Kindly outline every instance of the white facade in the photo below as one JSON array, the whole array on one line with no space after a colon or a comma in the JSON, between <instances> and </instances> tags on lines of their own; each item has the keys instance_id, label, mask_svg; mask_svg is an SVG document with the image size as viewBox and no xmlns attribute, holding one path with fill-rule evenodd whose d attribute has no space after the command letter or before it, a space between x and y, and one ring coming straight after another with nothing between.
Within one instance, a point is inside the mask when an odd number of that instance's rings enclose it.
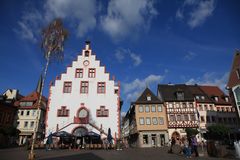
<instances>
[{"instance_id":1,"label":"white facade","mask_svg":"<svg viewBox=\"0 0 240 160\"><path fill-rule=\"evenodd\" d=\"M21 131L19 135L19 145L24 145L27 141L28 138L29 140L32 136L35 128L36 128L36 124L37 120L36 121L37 115L37 109L35 108L31 108L33 109L19 109L18 112L17 129L19 129ZM44 131L42 127L40 126L44 124L44 116L43 109L42 111L41 109L39 114L41 115L39 119L39 122L37 132L37 138L41 138L40 135L40 133L43 133Z\"/></svg>"},{"instance_id":2,"label":"white facade","mask_svg":"<svg viewBox=\"0 0 240 160\"><path fill-rule=\"evenodd\" d=\"M86 43L85 49L82 50L82 54L77 56L77 60L72 62L72 66L67 67L66 73L61 74L60 78L55 79L55 84L50 86L46 125L46 137L50 132L61 131L65 131L69 133L74 133L75 129L80 128L85 128L88 132L92 131L106 138L109 127L113 138L120 138L120 83L115 84L114 80L110 80L110 74L106 73L105 66L100 66L100 61L96 59L96 55L93 55L89 43ZM69 87L64 89L64 83L67 82ZM90 68L94 72L91 77ZM102 88L98 85L102 83Z\"/></svg>"},{"instance_id":3,"label":"white facade","mask_svg":"<svg viewBox=\"0 0 240 160\"><path fill-rule=\"evenodd\" d=\"M10 100L8 99L12 100L16 100L17 99L18 91L19 90L13 89L9 89L4 93L2 94L8 98L5 99Z\"/></svg>"}]
</instances>

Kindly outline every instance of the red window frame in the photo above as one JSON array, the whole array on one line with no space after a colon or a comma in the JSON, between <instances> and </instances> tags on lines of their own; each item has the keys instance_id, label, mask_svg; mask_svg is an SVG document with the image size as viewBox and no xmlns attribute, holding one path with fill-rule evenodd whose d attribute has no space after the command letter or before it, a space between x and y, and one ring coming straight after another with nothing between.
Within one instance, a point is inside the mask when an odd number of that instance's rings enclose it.
<instances>
[{"instance_id":1,"label":"red window frame","mask_svg":"<svg viewBox=\"0 0 240 160\"><path fill-rule=\"evenodd\" d=\"M96 76L96 69L94 68L89 68L88 73L88 77L91 78L95 78Z\"/></svg>"},{"instance_id":2,"label":"red window frame","mask_svg":"<svg viewBox=\"0 0 240 160\"><path fill-rule=\"evenodd\" d=\"M97 109L96 113L96 117L109 117L109 110L104 107L106 106L100 106L100 109Z\"/></svg>"},{"instance_id":3,"label":"red window frame","mask_svg":"<svg viewBox=\"0 0 240 160\"><path fill-rule=\"evenodd\" d=\"M83 69L81 68L76 68L75 74L75 78L83 78Z\"/></svg>"},{"instance_id":4,"label":"red window frame","mask_svg":"<svg viewBox=\"0 0 240 160\"><path fill-rule=\"evenodd\" d=\"M57 112L57 117L69 117L69 109L65 109L68 107L65 106L61 106L61 109L58 109Z\"/></svg>"},{"instance_id":5,"label":"red window frame","mask_svg":"<svg viewBox=\"0 0 240 160\"><path fill-rule=\"evenodd\" d=\"M97 85L97 93L106 93L106 82L98 82Z\"/></svg>"},{"instance_id":6,"label":"red window frame","mask_svg":"<svg viewBox=\"0 0 240 160\"><path fill-rule=\"evenodd\" d=\"M81 81L80 88L80 93L84 93L82 94L87 93L88 93L89 84L88 81Z\"/></svg>"},{"instance_id":7,"label":"red window frame","mask_svg":"<svg viewBox=\"0 0 240 160\"><path fill-rule=\"evenodd\" d=\"M63 93L71 93L72 86L72 82L68 81L69 82L64 82L63 89Z\"/></svg>"}]
</instances>

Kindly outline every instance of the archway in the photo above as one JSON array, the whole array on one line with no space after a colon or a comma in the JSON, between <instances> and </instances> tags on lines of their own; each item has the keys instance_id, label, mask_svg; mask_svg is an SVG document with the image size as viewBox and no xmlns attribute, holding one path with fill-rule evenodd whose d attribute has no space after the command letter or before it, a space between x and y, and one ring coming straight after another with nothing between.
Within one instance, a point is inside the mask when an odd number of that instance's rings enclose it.
<instances>
[{"instance_id":1,"label":"archway","mask_svg":"<svg viewBox=\"0 0 240 160\"><path fill-rule=\"evenodd\" d=\"M82 137L87 135L88 133L88 132L87 128L83 127L79 127L75 129L74 129L72 133L74 136L78 137Z\"/></svg>"},{"instance_id":2,"label":"archway","mask_svg":"<svg viewBox=\"0 0 240 160\"><path fill-rule=\"evenodd\" d=\"M180 139L180 134L176 131L173 132L171 137L175 139L176 141L176 139Z\"/></svg>"}]
</instances>

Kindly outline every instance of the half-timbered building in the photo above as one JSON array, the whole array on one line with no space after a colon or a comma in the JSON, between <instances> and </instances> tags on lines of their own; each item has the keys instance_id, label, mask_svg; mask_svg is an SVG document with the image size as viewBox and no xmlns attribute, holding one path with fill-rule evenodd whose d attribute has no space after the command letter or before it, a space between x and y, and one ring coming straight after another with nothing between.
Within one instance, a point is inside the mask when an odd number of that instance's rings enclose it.
<instances>
[{"instance_id":1,"label":"half-timbered building","mask_svg":"<svg viewBox=\"0 0 240 160\"><path fill-rule=\"evenodd\" d=\"M159 85L158 86L158 98L163 101L165 106L166 106L166 112L168 120L168 131L169 137L179 138L184 135L186 135L185 129L188 128L197 128L199 127L198 120L197 111L195 107L195 103L194 98L186 84L170 84L164 85L166 84L161 84Z\"/></svg>"}]
</instances>

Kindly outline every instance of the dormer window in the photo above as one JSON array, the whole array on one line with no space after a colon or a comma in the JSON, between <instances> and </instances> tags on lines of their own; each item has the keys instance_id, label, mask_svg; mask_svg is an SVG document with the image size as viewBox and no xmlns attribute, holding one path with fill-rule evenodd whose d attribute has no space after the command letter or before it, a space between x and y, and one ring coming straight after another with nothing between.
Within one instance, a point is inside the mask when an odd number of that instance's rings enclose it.
<instances>
[{"instance_id":1,"label":"dormer window","mask_svg":"<svg viewBox=\"0 0 240 160\"><path fill-rule=\"evenodd\" d=\"M228 102L229 102L229 98L227 97L225 97L225 101Z\"/></svg>"},{"instance_id":2,"label":"dormer window","mask_svg":"<svg viewBox=\"0 0 240 160\"><path fill-rule=\"evenodd\" d=\"M33 102L20 102L20 106L22 107L31 106L33 105Z\"/></svg>"},{"instance_id":3,"label":"dormer window","mask_svg":"<svg viewBox=\"0 0 240 160\"><path fill-rule=\"evenodd\" d=\"M199 96L196 96L196 99L199 100Z\"/></svg>"},{"instance_id":4,"label":"dormer window","mask_svg":"<svg viewBox=\"0 0 240 160\"><path fill-rule=\"evenodd\" d=\"M214 99L217 103L218 100L218 97L214 97Z\"/></svg>"},{"instance_id":5,"label":"dormer window","mask_svg":"<svg viewBox=\"0 0 240 160\"><path fill-rule=\"evenodd\" d=\"M200 99L205 100L205 97L203 96L200 97L202 98Z\"/></svg>"},{"instance_id":6,"label":"dormer window","mask_svg":"<svg viewBox=\"0 0 240 160\"><path fill-rule=\"evenodd\" d=\"M147 101L151 101L151 95L147 95Z\"/></svg>"},{"instance_id":7,"label":"dormer window","mask_svg":"<svg viewBox=\"0 0 240 160\"><path fill-rule=\"evenodd\" d=\"M184 100L184 93L182 92L178 92L176 93L177 95L177 100Z\"/></svg>"},{"instance_id":8,"label":"dormer window","mask_svg":"<svg viewBox=\"0 0 240 160\"><path fill-rule=\"evenodd\" d=\"M151 101L151 96L147 96L147 101Z\"/></svg>"}]
</instances>

